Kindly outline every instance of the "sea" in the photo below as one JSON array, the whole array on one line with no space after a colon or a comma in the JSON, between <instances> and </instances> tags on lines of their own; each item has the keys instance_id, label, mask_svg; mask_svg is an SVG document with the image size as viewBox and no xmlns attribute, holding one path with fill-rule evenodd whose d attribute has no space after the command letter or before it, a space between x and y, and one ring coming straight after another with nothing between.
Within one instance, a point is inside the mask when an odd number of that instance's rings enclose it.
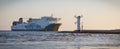
<instances>
[{"instance_id":1,"label":"sea","mask_svg":"<svg viewBox=\"0 0 120 49\"><path fill-rule=\"evenodd\" d=\"M53 31L0 31L0 49L120 49L120 34L99 34L83 33L60 33Z\"/></svg>"}]
</instances>

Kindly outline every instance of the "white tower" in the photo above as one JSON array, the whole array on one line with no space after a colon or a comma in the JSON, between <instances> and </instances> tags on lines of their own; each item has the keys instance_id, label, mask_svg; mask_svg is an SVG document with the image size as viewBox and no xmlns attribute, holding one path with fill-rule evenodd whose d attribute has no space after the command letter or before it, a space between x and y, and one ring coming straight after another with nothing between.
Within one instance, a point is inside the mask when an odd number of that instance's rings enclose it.
<instances>
[{"instance_id":1,"label":"white tower","mask_svg":"<svg viewBox=\"0 0 120 49\"><path fill-rule=\"evenodd\" d=\"M81 29L80 24L80 18L83 16L78 16L76 17L75 15L75 17L77 20L77 31L79 31L81 30L80 27Z\"/></svg>"}]
</instances>

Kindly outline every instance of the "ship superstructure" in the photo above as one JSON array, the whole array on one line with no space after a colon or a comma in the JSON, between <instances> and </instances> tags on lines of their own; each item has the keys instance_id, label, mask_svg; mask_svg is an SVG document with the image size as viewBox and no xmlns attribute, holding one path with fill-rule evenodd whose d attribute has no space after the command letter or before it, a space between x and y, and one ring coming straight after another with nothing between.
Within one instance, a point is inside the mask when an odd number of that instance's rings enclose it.
<instances>
[{"instance_id":1,"label":"ship superstructure","mask_svg":"<svg viewBox=\"0 0 120 49\"><path fill-rule=\"evenodd\" d=\"M19 21L14 21L11 27L11 30L14 31L58 31L59 27L60 27L61 23L56 23L62 18L55 18L52 16L44 16L38 19L30 18L29 19L27 22L23 22L23 18L19 18Z\"/></svg>"}]
</instances>

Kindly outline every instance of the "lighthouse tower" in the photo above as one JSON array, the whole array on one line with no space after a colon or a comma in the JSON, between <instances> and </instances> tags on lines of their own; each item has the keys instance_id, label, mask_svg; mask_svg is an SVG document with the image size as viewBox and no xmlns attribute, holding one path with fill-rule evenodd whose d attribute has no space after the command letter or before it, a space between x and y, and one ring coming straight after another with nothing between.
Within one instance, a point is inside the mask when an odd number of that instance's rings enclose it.
<instances>
[{"instance_id":1,"label":"lighthouse tower","mask_svg":"<svg viewBox=\"0 0 120 49\"><path fill-rule=\"evenodd\" d=\"M80 32L81 28L80 30L81 26L80 28L80 18L83 16L79 16L75 17L77 20L76 24L77 22L77 31Z\"/></svg>"}]
</instances>

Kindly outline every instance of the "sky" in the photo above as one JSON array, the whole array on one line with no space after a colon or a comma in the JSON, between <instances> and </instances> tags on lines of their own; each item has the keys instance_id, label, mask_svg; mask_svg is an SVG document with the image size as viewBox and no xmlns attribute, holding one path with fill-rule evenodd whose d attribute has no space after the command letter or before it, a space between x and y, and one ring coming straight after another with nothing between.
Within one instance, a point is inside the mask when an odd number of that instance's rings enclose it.
<instances>
[{"instance_id":1,"label":"sky","mask_svg":"<svg viewBox=\"0 0 120 49\"><path fill-rule=\"evenodd\" d=\"M10 30L11 28L12 22L14 21L18 21L18 20L20 17L25 18L39 18L43 16L51 16L49 15L53 14L53 17L57 17L62 19L58 22L63 24L61 25L59 30L65 30L63 31L70 30L76 30L76 26L75 21L76 23L76 18L74 16L84 15L83 16L81 19L82 25L83 23L83 29L88 30L90 29L95 30L93 29L98 30L107 30L116 29L120 29L120 0L0 0L0 30ZM24 19L25 21L27 20L25 19Z\"/></svg>"}]
</instances>

